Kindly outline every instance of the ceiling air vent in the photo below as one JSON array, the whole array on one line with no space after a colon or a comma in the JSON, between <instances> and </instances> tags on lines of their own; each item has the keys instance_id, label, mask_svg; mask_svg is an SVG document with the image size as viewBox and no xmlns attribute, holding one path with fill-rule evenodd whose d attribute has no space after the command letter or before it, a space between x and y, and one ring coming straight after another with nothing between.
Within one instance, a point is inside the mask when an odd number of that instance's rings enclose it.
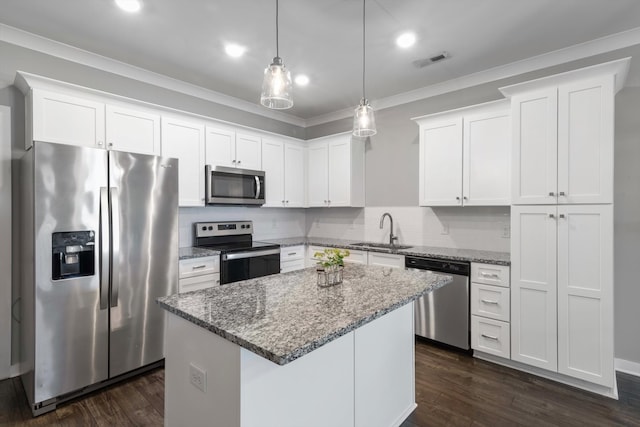
<instances>
[{"instance_id":1,"label":"ceiling air vent","mask_svg":"<svg viewBox=\"0 0 640 427\"><path fill-rule=\"evenodd\" d=\"M422 68L437 62L441 61L450 57L449 53L445 51L443 51L430 57L414 61L413 60L413 65L418 68Z\"/></svg>"}]
</instances>

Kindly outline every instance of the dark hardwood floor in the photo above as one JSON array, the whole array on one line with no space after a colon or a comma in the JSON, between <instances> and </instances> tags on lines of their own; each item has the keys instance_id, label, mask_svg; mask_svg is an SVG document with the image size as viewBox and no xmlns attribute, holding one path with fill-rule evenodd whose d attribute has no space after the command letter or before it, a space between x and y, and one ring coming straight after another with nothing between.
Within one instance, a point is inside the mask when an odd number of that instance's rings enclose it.
<instances>
[{"instance_id":1,"label":"dark hardwood floor","mask_svg":"<svg viewBox=\"0 0 640 427\"><path fill-rule=\"evenodd\" d=\"M416 342L416 399L418 407L401 427L449 426L640 426L640 378L622 374L617 375L620 399L616 401L517 371L472 358L468 355L446 350L421 342ZM0 426L28 425L67 426L161 426L163 422L164 371L159 369L62 405L56 411L32 419L19 379L0 381Z\"/></svg>"}]
</instances>

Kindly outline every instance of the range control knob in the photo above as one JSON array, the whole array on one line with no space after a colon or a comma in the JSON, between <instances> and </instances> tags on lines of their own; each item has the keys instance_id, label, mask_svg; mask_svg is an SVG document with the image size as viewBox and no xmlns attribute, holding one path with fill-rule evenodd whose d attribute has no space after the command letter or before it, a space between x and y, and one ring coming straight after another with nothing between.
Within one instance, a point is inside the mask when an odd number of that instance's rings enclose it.
<instances>
[{"instance_id":1,"label":"range control knob","mask_svg":"<svg viewBox=\"0 0 640 427\"><path fill-rule=\"evenodd\" d=\"M212 231L213 230L213 226L209 226L208 229L208 230Z\"/></svg>"}]
</instances>

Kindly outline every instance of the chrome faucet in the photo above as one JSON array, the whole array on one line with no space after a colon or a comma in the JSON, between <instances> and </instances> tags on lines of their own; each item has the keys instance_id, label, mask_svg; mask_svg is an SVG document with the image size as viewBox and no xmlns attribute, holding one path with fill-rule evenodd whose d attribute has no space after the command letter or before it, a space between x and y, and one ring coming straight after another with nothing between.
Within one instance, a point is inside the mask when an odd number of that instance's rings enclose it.
<instances>
[{"instance_id":1,"label":"chrome faucet","mask_svg":"<svg viewBox=\"0 0 640 427\"><path fill-rule=\"evenodd\" d=\"M396 241L398 240L398 237L394 235L393 228L393 219L390 213L384 212L380 220L380 229L384 228L383 227L385 217L389 217L390 223L390 231L389 242L390 246L394 246Z\"/></svg>"}]
</instances>

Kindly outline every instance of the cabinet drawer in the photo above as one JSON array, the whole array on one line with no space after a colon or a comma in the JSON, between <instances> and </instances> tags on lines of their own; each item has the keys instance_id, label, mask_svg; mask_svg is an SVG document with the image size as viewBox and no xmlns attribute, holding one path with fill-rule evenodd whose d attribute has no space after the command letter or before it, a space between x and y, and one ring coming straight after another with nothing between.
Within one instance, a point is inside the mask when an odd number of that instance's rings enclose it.
<instances>
[{"instance_id":1,"label":"cabinet drawer","mask_svg":"<svg viewBox=\"0 0 640 427\"><path fill-rule=\"evenodd\" d=\"M305 249L305 245L300 245L296 246L282 247L281 250L281 262L291 260L295 260L304 259Z\"/></svg>"},{"instance_id":2,"label":"cabinet drawer","mask_svg":"<svg viewBox=\"0 0 640 427\"><path fill-rule=\"evenodd\" d=\"M298 259L290 260L283 261L281 258L281 273L284 273L297 270L304 269L305 267L305 261L303 257L302 259Z\"/></svg>"},{"instance_id":3,"label":"cabinet drawer","mask_svg":"<svg viewBox=\"0 0 640 427\"><path fill-rule=\"evenodd\" d=\"M472 263L471 266L471 276L470 281L473 283L479 283L499 286L508 287L510 286L510 270L509 266L488 264Z\"/></svg>"},{"instance_id":4,"label":"cabinet drawer","mask_svg":"<svg viewBox=\"0 0 640 427\"><path fill-rule=\"evenodd\" d=\"M367 251L353 250L349 250L350 254L348 257L344 258L344 262L347 263L362 264L367 265L368 261L368 255Z\"/></svg>"},{"instance_id":5,"label":"cabinet drawer","mask_svg":"<svg viewBox=\"0 0 640 427\"><path fill-rule=\"evenodd\" d=\"M192 277L181 279L179 281L179 293L189 292L204 289L211 287L220 285L220 280L219 273L215 273L213 274L208 274Z\"/></svg>"},{"instance_id":6,"label":"cabinet drawer","mask_svg":"<svg viewBox=\"0 0 640 427\"><path fill-rule=\"evenodd\" d=\"M209 257L205 257L182 260L179 263L179 277L180 279L203 275L215 273L219 272L219 256L213 256Z\"/></svg>"},{"instance_id":7,"label":"cabinet drawer","mask_svg":"<svg viewBox=\"0 0 640 427\"><path fill-rule=\"evenodd\" d=\"M510 318L510 289L503 287L473 283L471 285L471 314L482 316L502 321L509 322Z\"/></svg>"},{"instance_id":8,"label":"cabinet drawer","mask_svg":"<svg viewBox=\"0 0 640 427\"><path fill-rule=\"evenodd\" d=\"M510 358L510 323L489 319L474 315L471 315L471 345L473 349L498 356Z\"/></svg>"},{"instance_id":9,"label":"cabinet drawer","mask_svg":"<svg viewBox=\"0 0 640 427\"><path fill-rule=\"evenodd\" d=\"M373 252L368 252L368 265L380 266L387 267L404 268L405 264L405 260L403 255L398 255L385 253Z\"/></svg>"}]
</instances>

